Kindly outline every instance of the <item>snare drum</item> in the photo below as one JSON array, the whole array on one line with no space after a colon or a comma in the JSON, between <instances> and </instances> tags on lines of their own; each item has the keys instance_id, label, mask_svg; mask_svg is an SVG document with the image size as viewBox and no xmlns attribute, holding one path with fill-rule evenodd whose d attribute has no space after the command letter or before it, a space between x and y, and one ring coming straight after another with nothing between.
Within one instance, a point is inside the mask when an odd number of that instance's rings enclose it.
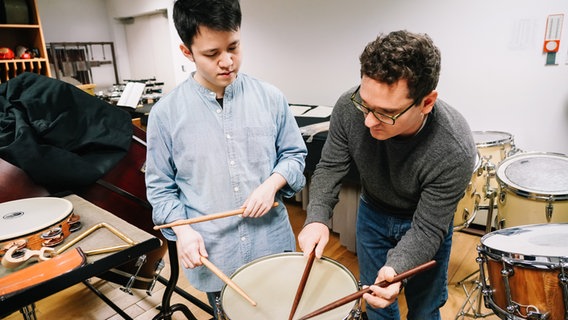
<instances>
[{"instance_id":1,"label":"snare drum","mask_svg":"<svg viewBox=\"0 0 568 320\"><path fill-rule=\"evenodd\" d=\"M497 227L501 228L538 223L561 223L568 222L568 157L562 154L533 152L513 156L503 161L497 169L497 179L500 185L500 189L497 202L498 207L497 222Z\"/></svg>"},{"instance_id":2,"label":"snare drum","mask_svg":"<svg viewBox=\"0 0 568 320\"><path fill-rule=\"evenodd\" d=\"M454 217L454 222L453 226L455 231L460 230L469 226L476 216L481 198L478 188L477 180L480 179L482 173L481 168L481 159L478 151L476 158L476 162L473 171L472 178L467 187L463 198L459 202Z\"/></svg>"},{"instance_id":3,"label":"snare drum","mask_svg":"<svg viewBox=\"0 0 568 320\"><path fill-rule=\"evenodd\" d=\"M251 262L238 269L230 278L258 304L254 307L231 288L226 286L222 289L217 307L220 314L220 319L241 320L268 319L288 319L292 306L307 260L302 254L297 253L285 253L267 256ZM314 261L303 293L298 305L295 318L303 316L336 300L358 291L359 287L352 273L346 268L332 259L323 257ZM358 319L360 315L360 300L344 305L313 318L321 320L326 319L332 320L343 319Z\"/></svg>"},{"instance_id":4,"label":"snare drum","mask_svg":"<svg viewBox=\"0 0 568 320\"><path fill-rule=\"evenodd\" d=\"M512 135L506 132L496 131L472 131L474 141L482 159L483 177L477 180L478 185L477 189L482 198L480 207L485 209L489 208L489 204L488 191L498 191L498 184L495 178L495 169L500 162L506 158L518 152L514 144L514 139Z\"/></svg>"},{"instance_id":5,"label":"snare drum","mask_svg":"<svg viewBox=\"0 0 568 320\"><path fill-rule=\"evenodd\" d=\"M494 311L501 319L541 319L556 320L567 319L568 296L568 245L566 241L568 237L568 224L539 224L510 228L494 231L482 237L478 248L481 277L484 286L483 292L486 306Z\"/></svg>"}]
</instances>

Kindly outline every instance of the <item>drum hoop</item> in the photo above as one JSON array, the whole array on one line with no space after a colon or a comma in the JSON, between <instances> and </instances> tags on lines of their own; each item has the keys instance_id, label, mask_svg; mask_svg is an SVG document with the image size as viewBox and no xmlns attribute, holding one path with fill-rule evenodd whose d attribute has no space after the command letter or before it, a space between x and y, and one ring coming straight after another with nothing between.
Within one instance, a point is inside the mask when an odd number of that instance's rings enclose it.
<instances>
[{"instance_id":1,"label":"drum hoop","mask_svg":"<svg viewBox=\"0 0 568 320\"><path fill-rule=\"evenodd\" d=\"M236 275L249 267L262 261L279 257L284 256L301 256L304 254L300 252L283 252L285 253L280 253L268 255L258 258L238 268L230 277L231 279ZM329 262L339 267L345 271L352 279L355 284L357 284L357 281L355 277L349 269L337 261L333 259L328 257L322 256L321 260Z\"/></svg>"},{"instance_id":2,"label":"drum hoop","mask_svg":"<svg viewBox=\"0 0 568 320\"><path fill-rule=\"evenodd\" d=\"M258 258L238 268L230 277L231 280L238 274L252 265L253 265L265 260L276 258L284 256L303 256L303 253L299 252L283 252L285 253L280 253L268 255ZM348 268L341 264L337 261L333 259L328 257L322 256L321 260L329 262L335 265L347 273L347 274L352 280L357 287L359 286L358 282L353 274ZM225 290L228 286L224 285L222 289L219 297L219 301L223 302ZM355 302L354 306L357 304Z\"/></svg>"},{"instance_id":3,"label":"drum hoop","mask_svg":"<svg viewBox=\"0 0 568 320\"><path fill-rule=\"evenodd\" d=\"M568 161L568 157L564 154L551 152L525 152L508 157L499 163L496 172L496 179L504 191L509 191L519 196L533 200L548 201L564 201L568 200L568 193L563 193L564 191L553 192L549 193L543 193L533 190L528 190L504 177L504 172L510 163L516 162L518 159L534 157L553 157L565 159Z\"/></svg>"},{"instance_id":4,"label":"drum hoop","mask_svg":"<svg viewBox=\"0 0 568 320\"><path fill-rule=\"evenodd\" d=\"M42 231L53 227L59 224L67 219L72 216L74 212L72 203L68 200L63 198L49 197L37 197L35 198L30 198L22 199L6 202L3 204L11 204L17 202L22 202L34 200L38 200L43 201L43 199L48 199L60 202L65 203L67 207L65 213L61 213L60 219L53 220L46 225L36 226L35 230L32 230L26 233L22 233L18 234L14 232L5 236L5 237L0 238L0 243L4 243L12 240L17 239L23 238L37 234Z\"/></svg>"},{"instance_id":5,"label":"drum hoop","mask_svg":"<svg viewBox=\"0 0 568 320\"><path fill-rule=\"evenodd\" d=\"M517 252L511 252L496 248L490 247L484 243L488 238L509 231L507 230L522 229L544 227L551 227L568 226L566 223L549 223L545 224L538 224L526 225L497 230L489 233L481 237L477 252L484 254L497 261L504 261L511 265L523 266L541 269L557 269L561 267L566 268L568 267L568 257L536 255Z\"/></svg>"},{"instance_id":6,"label":"drum hoop","mask_svg":"<svg viewBox=\"0 0 568 320\"><path fill-rule=\"evenodd\" d=\"M475 143L478 148L492 147L493 146L502 145L508 142L512 142L514 138L512 134L506 132L498 131L473 131L473 133L481 133L481 134L485 133L498 134L502 134L508 136L507 138L500 139L482 142L480 143Z\"/></svg>"}]
</instances>

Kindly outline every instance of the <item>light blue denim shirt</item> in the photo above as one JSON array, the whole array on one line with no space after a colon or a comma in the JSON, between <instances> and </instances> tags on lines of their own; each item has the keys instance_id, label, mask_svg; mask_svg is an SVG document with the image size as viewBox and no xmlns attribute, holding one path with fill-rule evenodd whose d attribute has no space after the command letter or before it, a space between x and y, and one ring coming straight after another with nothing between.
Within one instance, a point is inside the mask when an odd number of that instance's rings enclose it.
<instances>
[{"instance_id":1,"label":"light blue denim shirt","mask_svg":"<svg viewBox=\"0 0 568 320\"><path fill-rule=\"evenodd\" d=\"M234 82L226 88L222 108L217 101L215 93L202 86L193 79L193 75L160 100L151 110L147 128L147 148L146 181L148 198L153 207L153 221L158 225L240 208L250 193L276 171L287 180L287 185L278 192L275 200L281 204L260 218L244 218L236 216L193 224L192 227L202 235L211 262L229 276L239 267L259 257L280 252L295 250L295 239L282 197L291 197L305 186L304 168L307 150L296 122L281 91L269 84L240 73ZM185 271L190 283L199 290L209 292L222 290L223 282L203 266ZM171 229L162 229L165 237L170 240L175 240L175 235Z\"/></svg>"}]
</instances>

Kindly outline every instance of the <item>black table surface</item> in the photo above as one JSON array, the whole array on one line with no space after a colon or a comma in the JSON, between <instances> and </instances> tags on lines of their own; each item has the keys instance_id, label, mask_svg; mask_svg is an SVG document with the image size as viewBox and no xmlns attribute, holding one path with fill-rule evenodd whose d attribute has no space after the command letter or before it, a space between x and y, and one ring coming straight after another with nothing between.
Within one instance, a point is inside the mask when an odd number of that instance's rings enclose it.
<instances>
[{"instance_id":1,"label":"black table surface","mask_svg":"<svg viewBox=\"0 0 568 320\"><path fill-rule=\"evenodd\" d=\"M73 204L73 211L81 217L82 228L67 237L61 246L79 236L91 227L103 222L112 226L136 244L116 252L87 256L87 263L83 266L34 286L9 294L0 297L0 318L55 293L108 271L142 255L160 247L161 240L134 226L105 210L76 195L72 194L64 197ZM106 228L100 228L67 250L79 247L84 251L96 250L127 244ZM0 265L0 278L15 271L7 269Z\"/></svg>"}]
</instances>

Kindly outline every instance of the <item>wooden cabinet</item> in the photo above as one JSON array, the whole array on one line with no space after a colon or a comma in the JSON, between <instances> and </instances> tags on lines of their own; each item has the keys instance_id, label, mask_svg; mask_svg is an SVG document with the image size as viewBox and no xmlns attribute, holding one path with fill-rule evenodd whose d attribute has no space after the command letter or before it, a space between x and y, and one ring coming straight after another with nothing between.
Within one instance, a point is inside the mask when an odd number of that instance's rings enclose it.
<instances>
[{"instance_id":1,"label":"wooden cabinet","mask_svg":"<svg viewBox=\"0 0 568 320\"><path fill-rule=\"evenodd\" d=\"M24 72L31 72L47 76L51 76L47 52L38 10L36 0L25 0L21 2L26 4L29 17L29 23L0 23L0 47L8 47L16 53L18 46L22 46L37 52L37 56L31 59L21 59L18 57L8 60L0 60L0 83L5 82ZM0 1L0 6L9 3L6 1Z\"/></svg>"}]
</instances>

